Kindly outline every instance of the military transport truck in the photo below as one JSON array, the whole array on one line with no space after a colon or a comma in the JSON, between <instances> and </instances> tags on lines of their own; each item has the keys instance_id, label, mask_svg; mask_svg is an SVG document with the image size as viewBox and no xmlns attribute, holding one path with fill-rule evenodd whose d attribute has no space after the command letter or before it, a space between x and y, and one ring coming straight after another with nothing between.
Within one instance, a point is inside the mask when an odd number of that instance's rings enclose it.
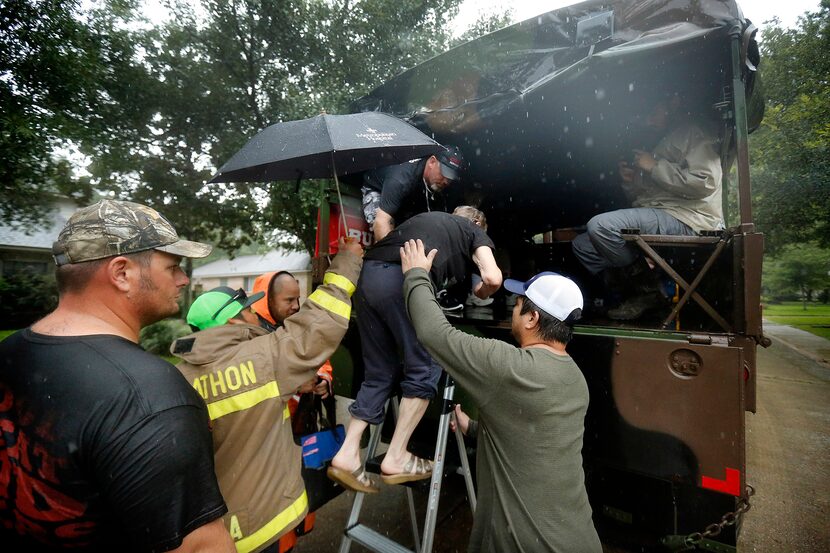
<instances>
[{"instance_id":1,"label":"military transport truck","mask_svg":"<svg viewBox=\"0 0 830 553\"><path fill-rule=\"evenodd\" d=\"M474 204L486 212L499 263L510 278L524 279L544 269L569 275L583 286L588 304L569 350L585 374L591 393L584 443L586 482L602 541L633 551L678 550L735 551L739 514L746 510L751 478L745 467L745 412L755 412L756 346L764 344L759 301L763 242L752 221L747 136L759 123L764 109L756 72L759 61L754 28L733 0L590 0L518 23L452 49L393 78L353 104L355 111L378 110L403 118L442 143L459 145L470 165L463 183L450 189L451 204ZM630 158L633 148L649 150L660 137L650 136L640 123L656 100L679 92L689 115L716 127L724 176L723 199L726 229L697 236L656 236L630 230L626 238L661 269L670 297L663 308L632 321L617 323L602 313L613 298L576 261L569 242L593 215L629 206L618 179L618 161ZM344 185L342 202L333 190L321 204L317 252L324 258L342 232L340 210L347 212L349 231L367 244L372 240L360 214L359 192ZM490 307L468 307L456 323L466 331L510 340L510 311L501 292ZM342 394L356 393L362 372L358 341L353 330L335 361Z\"/></svg>"}]
</instances>

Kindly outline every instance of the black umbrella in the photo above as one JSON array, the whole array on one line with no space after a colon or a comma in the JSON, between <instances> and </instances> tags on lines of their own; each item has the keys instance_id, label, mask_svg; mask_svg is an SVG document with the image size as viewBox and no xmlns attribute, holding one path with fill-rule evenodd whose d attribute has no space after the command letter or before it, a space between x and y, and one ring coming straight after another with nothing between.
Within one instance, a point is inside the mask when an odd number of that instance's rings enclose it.
<instances>
[{"instance_id":1,"label":"black umbrella","mask_svg":"<svg viewBox=\"0 0 830 553\"><path fill-rule=\"evenodd\" d=\"M442 146L409 124L392 116L377 111L343 115L320 115L307 119L280 123L269 126L255 136L227 162L220 169L210 182L262 182L308 178L329 178L398 163L438 153L443 150Z\"/></svg>"}]
</instances>

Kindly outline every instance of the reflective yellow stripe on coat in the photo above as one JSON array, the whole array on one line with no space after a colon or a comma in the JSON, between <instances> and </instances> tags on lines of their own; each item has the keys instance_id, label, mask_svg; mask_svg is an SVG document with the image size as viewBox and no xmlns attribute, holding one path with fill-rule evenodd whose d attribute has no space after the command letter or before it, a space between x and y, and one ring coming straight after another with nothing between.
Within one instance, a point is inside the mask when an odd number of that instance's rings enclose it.
<instances>
[{"instance_id":1,"label":"reflective yellow stripe on coat","mask_svg":"<svg viewBox=\"0 0 830 553\"><path fill-rule=\"evenodd\" d=\"M350 298L352 296L356 288L354 284L347 278L332 272L325 273L323 283L326 284L333 284L347 293Z\"/></svg>"},{"instance_id":2,"label":"reflective yellow stripe on coat","mask_svg":"<svg viewBox=\"0 0 830 553\"><path fill-rule=\"evenodd\" d=\"M308 298L308 300L329 311L346 319L350 319L351 307L349 304L338 299L321 289L316 289Z\"/></svg>"},{"instance_id":3,"label":"reflective yellow stripe on coat","mask_svg":"<svg viewBox=\"0 0 830 553\"><path fill-rule=\"evenodd\" d=\"M248 391L214 402L207 404L209 415L211 420L215 420L223 416L236 412L248 409L268 399L276 398L280 396L279 388L276 381L272 381L264 385Z\"/></svg>"},{"instance_id":4,"label":"reflective yellow stripe on coat","mask_svg":"<svg viewBox=\"0 0 830 553\"><path fill-rule=\"evenodd\" d=\"M289 506L261 528L252 534L240 540L235 543L236 547L238 553L249 553L261 546L277 535L285 529L287 525L297 520L308 507L308 500L306 492L304 490L300 497Z\"/></svg>"}]
</instances>

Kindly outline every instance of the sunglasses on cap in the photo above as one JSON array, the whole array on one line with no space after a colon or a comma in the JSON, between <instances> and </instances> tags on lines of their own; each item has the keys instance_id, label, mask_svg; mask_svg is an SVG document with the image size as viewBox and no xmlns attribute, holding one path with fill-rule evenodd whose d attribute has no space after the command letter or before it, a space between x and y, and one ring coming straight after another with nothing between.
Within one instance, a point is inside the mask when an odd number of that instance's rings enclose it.
<instances>
[{"instance_id":1,"label":"sunglasses on cap","mask_svg":"<svg viewBox=\"0 0 830 553\"><path fill-rule=\"evenodd\" d=\"M211 319L215 320L218 315L227 307L236 301L243 301L247 299L247 295L245 291L241 288L237 289L233 296L228 299L212 316Z\"/></svg>"}]
</instances>

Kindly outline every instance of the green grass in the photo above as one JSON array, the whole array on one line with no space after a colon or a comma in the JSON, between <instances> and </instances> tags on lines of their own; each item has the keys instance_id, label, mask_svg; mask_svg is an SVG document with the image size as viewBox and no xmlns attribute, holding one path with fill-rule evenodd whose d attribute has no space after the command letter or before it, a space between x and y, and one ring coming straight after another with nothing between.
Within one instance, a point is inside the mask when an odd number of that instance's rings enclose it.
<instances>
[{"instance_id":1,"label":"green grass","mask_svg":"<svg viewBox=\"0 0 830 553\"><path fill-rule=\"evenodd\" d=\"M764 304L763 317L776 323L792 326L830 340L830 304L808 303L805 311L802 302L785 302L780 304Z\"/></svg>"},{"instance_id":2,"label":"green grass","mask_svg":"<svg viewBox=\"0 0 830 553\"><path fill-rule=\"evenodd\" d=\"M15 330L0 330L0 341L2 341L9 336L15 332L17 331Z\"/></svg>"}]
</instances>

